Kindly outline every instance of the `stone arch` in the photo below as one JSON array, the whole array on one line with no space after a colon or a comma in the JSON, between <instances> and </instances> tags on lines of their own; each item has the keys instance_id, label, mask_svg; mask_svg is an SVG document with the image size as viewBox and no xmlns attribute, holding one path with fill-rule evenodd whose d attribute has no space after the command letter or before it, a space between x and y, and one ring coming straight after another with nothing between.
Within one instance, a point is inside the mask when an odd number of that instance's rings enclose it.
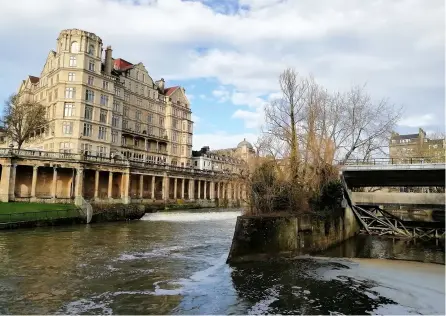
<instances>
[{"instance_id":1,"label":"stone arch","mask_svg":"<svg viewBox=\"0 0 446 316\"><path fill-rule=\"evenodd\" d=\"M70 52L73 53L78 53L79 51L79 43L76 41L72 41L74 42L71 42L70 48Z\"/></svg>"}]
</instances>

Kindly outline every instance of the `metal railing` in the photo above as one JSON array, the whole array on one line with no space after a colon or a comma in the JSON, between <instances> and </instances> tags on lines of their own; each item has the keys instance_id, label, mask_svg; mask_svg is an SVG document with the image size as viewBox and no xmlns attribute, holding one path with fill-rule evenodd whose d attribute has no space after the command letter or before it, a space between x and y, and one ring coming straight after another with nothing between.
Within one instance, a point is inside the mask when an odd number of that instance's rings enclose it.
<instances>
[{"instance_id":1,"label":"metal railing","mask_svg":"<svg viewBox=\"0 0 446 316\"><path fill-rule=\"evenodd\" d=\"M412 164L422 164L441 163L445 163L446 161L444 156L440 157L416 157L394 158L379 158L365 159L367 160L361 159L350 159L343 163L339 162L338 165L389 165Z\"/></svg>"},{"instance_id":2,"label":"metal railing","mask_svg":"<svg viewBox=\"0 0 446 316\"><path fill-rule=\"evenodd\" d=\"M38 211L34 212L10 213L4 214L0 213L0 224L8 224L28 222L42 220L48 220L68 218L72 218L79 217L79 211L76 209L67 209L65 210L58 210Z\"/></svg>"}]
</instances>

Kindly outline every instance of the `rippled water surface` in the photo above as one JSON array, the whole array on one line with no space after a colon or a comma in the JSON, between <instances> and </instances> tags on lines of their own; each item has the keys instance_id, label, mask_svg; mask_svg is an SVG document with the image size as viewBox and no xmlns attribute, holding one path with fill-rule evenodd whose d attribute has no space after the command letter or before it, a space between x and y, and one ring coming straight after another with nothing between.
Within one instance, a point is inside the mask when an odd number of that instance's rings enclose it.
<instances>
[{"instance_id":1,"label":"rippled water surface","mask_svg":"<svg viewBox=\"0 0 446 316\"><path fill-rule=\"evenodd\" d=\"M428 256L431 262L444 262L443 245L430 245L428 252L425 245L403 245L387 239L350 239L348 246L337 247L320 255L329 257L307 257L292 261L268 262L230 266L225 264L238 212L230 211L218 212L203 211L195 212L159 213L146 215L141 221L8 231L0 231L0 314L259 314L270 313L293 314L327 314L334 312L349 314L379 313L408 314L444 314L444 265L437 264L365 258L393 258L409 260L423 260ZM360 259L346 259L333 257L364 258Z\"/></svg>"}]
</instances>

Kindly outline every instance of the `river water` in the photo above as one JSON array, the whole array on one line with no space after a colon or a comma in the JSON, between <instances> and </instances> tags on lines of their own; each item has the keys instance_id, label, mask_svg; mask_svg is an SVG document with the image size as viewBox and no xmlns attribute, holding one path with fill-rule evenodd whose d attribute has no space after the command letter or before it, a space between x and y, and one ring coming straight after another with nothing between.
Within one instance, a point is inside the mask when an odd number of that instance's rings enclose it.
<instances>
[{"instance_id":1,"label":"river water","mask_svg":"<svg viewBox=\"0 0 446 316\"><path fill-rule=\"evenodd\" d=\"M332 313L353 314L381 313L388 314L445 314L444 284L444 245L408 243L362 236L350 240L344 245L327 251L316 257L304 257L297 260L245 264L232 267L225 263L230 246L236 219L240 212L228 211L221 212L202 211L148 214L140 221L5 231L0 231L0 314L268 314L328 314ZM442 263L413 262L417 260ZM400 260L387 260L382 258L404 259Z\"/></svg>"}]
</instances>

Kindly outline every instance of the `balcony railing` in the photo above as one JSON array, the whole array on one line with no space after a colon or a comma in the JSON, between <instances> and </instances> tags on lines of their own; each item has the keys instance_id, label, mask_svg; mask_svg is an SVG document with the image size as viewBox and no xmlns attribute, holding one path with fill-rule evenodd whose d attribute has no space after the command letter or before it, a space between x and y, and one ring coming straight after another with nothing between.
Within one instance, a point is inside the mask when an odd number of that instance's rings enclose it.
<instances>
[{"instance_id":1,"label":"balcony railing","mask_svg":"<svg viewBox=\"0 0 446 316\"><path fill-rule=\"evenodd\" d=\"M131 160L115 157L90 155L82 153L51 152L46 151L17 149L0 148L0 156L6 157L17 156L25 158L38 158L43 159L66 160L77 162L85 162L108 163L118 165L122 165L143 168L149 168L167 171L172 171L179 172L202 175L233 175L238 173L231 171L226 171L204 170L192 167L185 167L170 165L166 163L158 163L151 161ZM163 153L165 151L158 151L159 153Z\"/></svg>"},{"instance_id":2,"label":"balcony railing","mask_svg":"<svg viewBox=\"0 0 446 316\"><path fill-rule=\"evenodd\" d=\"M139 132L132 129L123 127L122 129L122 133L124 134L133 135L143 138L160 140L163 141L163 142L168 140L168 136L167 135L161 136L157 136L153 134L150 134L144 133L141 131Z\"/></svg>"}]
</instances>

